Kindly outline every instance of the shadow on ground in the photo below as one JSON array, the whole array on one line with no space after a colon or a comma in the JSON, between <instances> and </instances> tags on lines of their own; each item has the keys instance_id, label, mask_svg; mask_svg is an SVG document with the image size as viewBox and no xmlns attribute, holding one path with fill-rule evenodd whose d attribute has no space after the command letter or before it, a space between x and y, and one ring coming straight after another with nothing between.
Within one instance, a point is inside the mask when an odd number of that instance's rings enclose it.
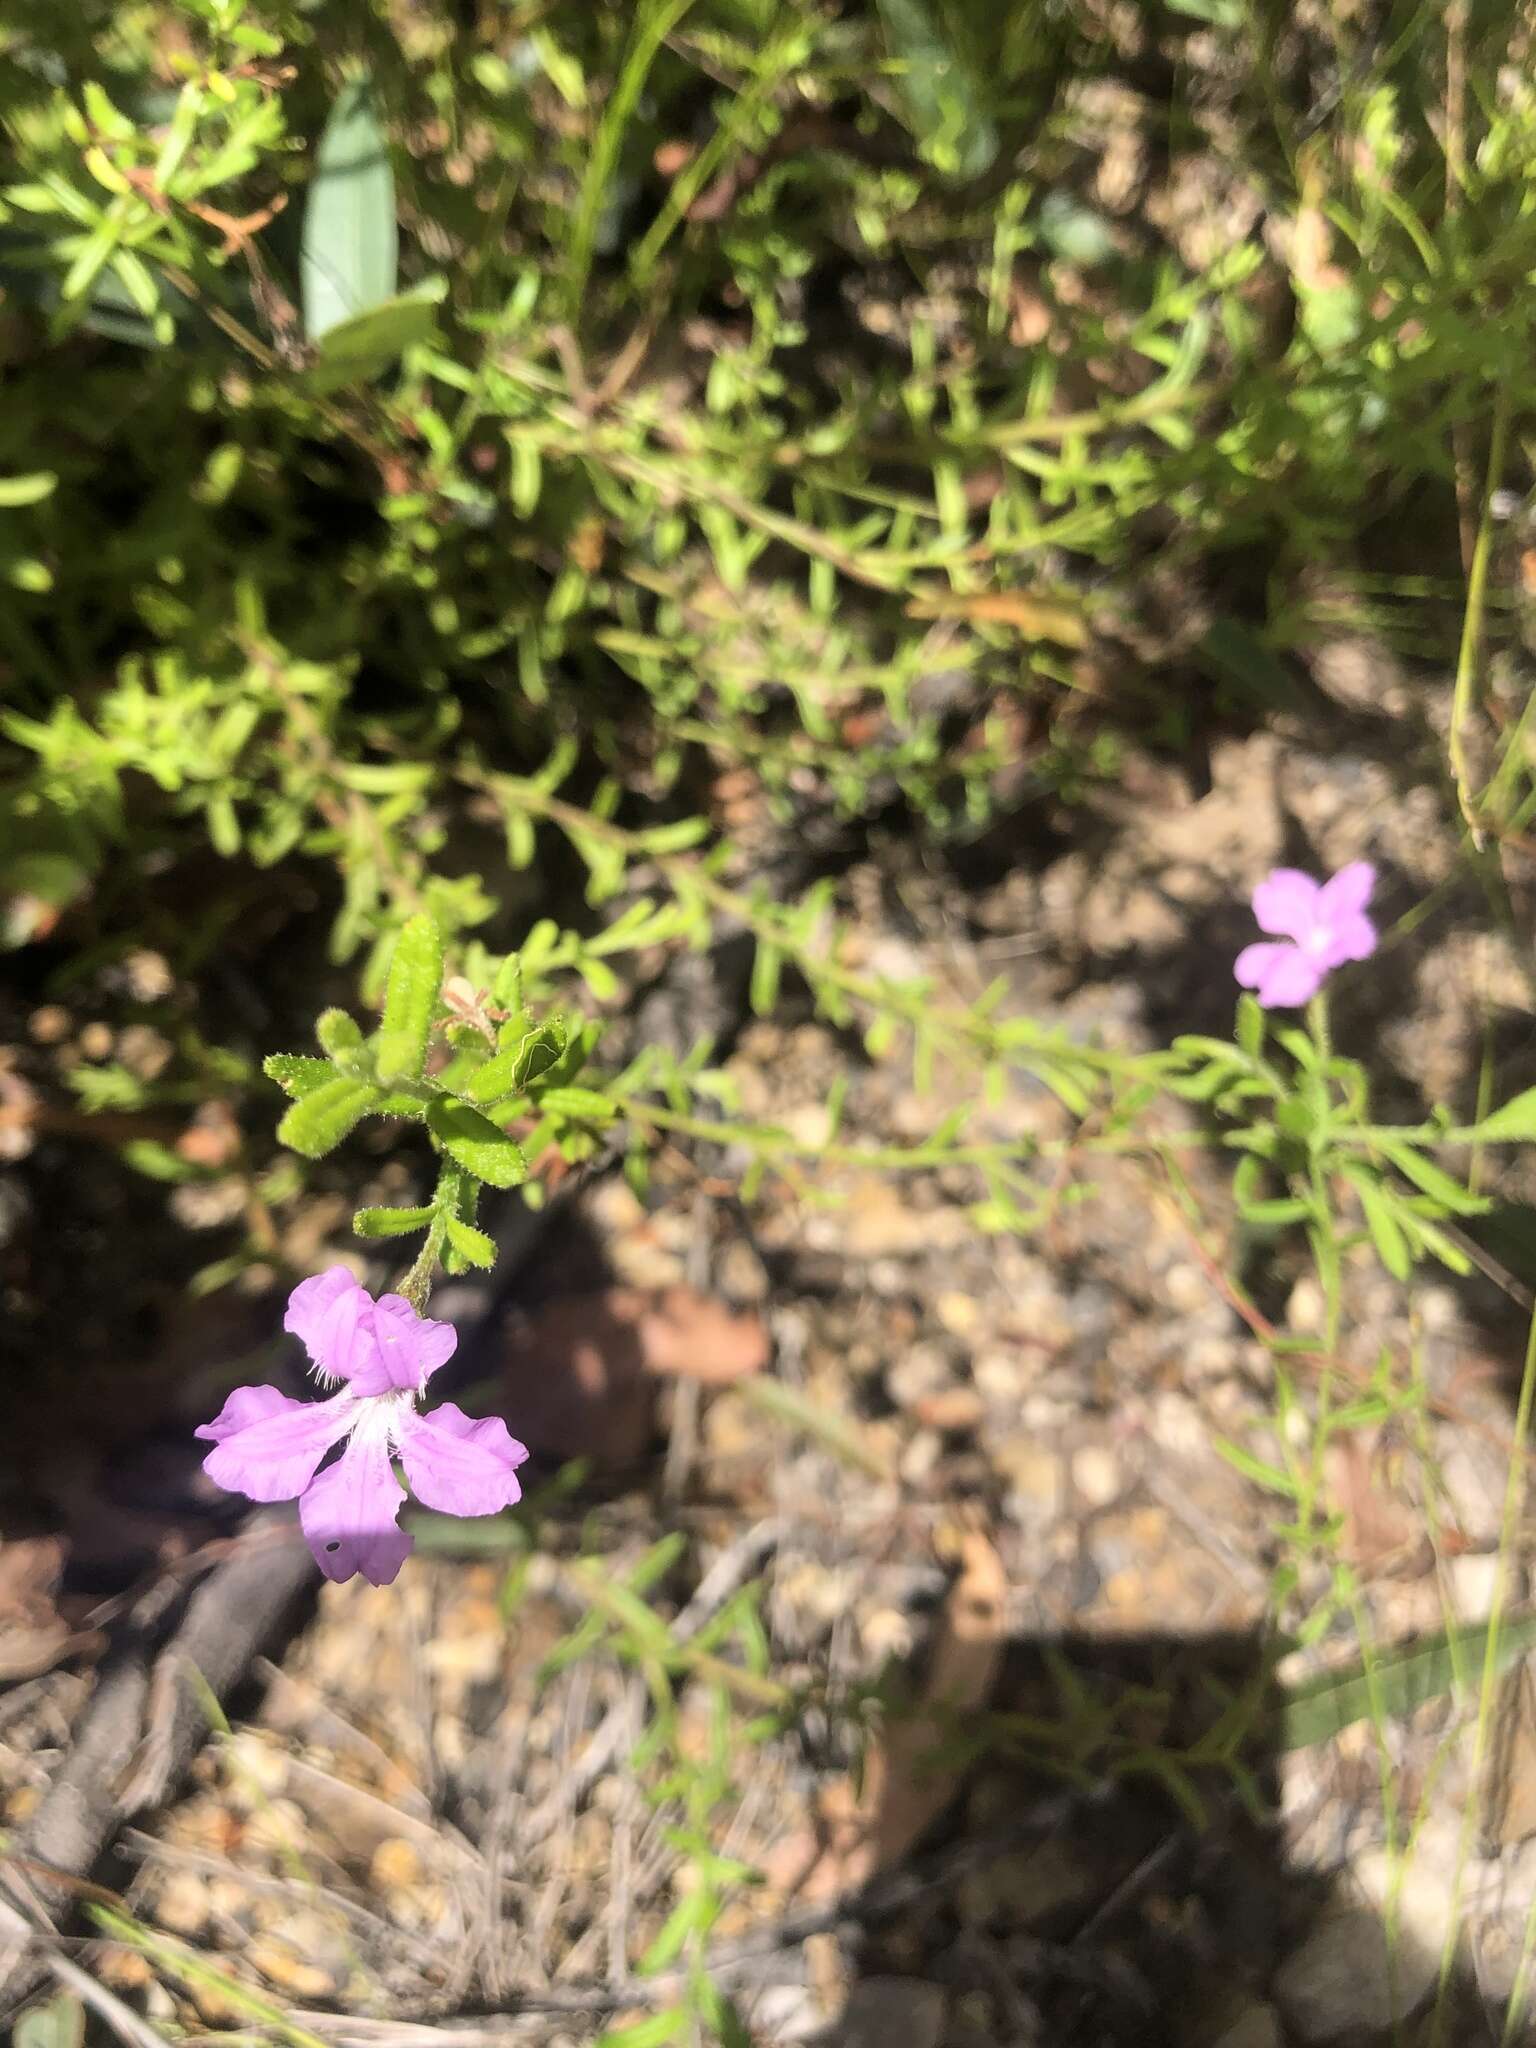
<instances>
[{"instance_id":1,"label":"shadow on ground","mask_svg":"<svg viewBox=\"0 0 1536 2048\"><path fill-rule=\"evenodd\" d=\"M1440 1956L1406 1928L1389 1944L1381 1912L1332 1886L1327 1873L1290 1868L1279 1829L1278 1700L1259 1640L1241 1635L1096 1637L1078 1634L1014 1644L986 1728L991 1740L957 1800L904 1871L873 1883L856 1910L850 1953L859 1972L842 2018L818 2039L822 2048L1286 2048L1385 2048L1386 2043L1462 2048L1505 2041L1505 2009L1484 2001L1469 1969L1455 1968L1437 1998Z\"/></svg>"}]
</instances>

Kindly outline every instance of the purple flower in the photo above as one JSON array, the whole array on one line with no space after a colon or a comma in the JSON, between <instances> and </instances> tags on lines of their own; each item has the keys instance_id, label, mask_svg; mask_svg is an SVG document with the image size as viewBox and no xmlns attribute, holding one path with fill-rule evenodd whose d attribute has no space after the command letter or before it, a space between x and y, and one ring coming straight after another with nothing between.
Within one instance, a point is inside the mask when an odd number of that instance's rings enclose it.
<instances>
[{"instance_id":1,"label":"purple flower","mask_svg":"<svg viewBox=\"0 0 1536 2048\"><path fill-rule=\"evenodd\" d=\"M1317 993L1328 973L1347 961L1369 958L1377 946L1377 931L1364 911L1374 886L1375 870L1369 862L1350 863L1322 885L1296 869L1277 868L1256 887L1252 900L1255 917L1264 932L1281 935L1281 943L1260 942L1246 948L1236 959L1234 972L1240 985L1254 990L1265 1008L1300 1007Z\"/></svg>"},{"instance_id":2,"label":"purple flower","mask_svg":"<svg viewBox=\"0 0 1536 2048\"><path fill-rule=\"evenodd\" d=\"M290 1297L283 1327L302 1338L318 1381L342 1389L320 1403L292 1399L270 1385L235 1389L216 1418L194 1433L214 1444L203 1468L219 1485L264 1503L297 1497L302 1530L324 1575L339 1583L359 1572L376 1586L392 1582L414 1543L395 1523L406 1495L391 1464L398 1455L415 1498L430 1508L463 1517L496 1513L521 1498L516 1469L529 1455L498 1417L473 1420L449 1402L424 1415L417 1407L429 1377L452 1355L457 1341L453 1326L421 1318L402 1296L373 1297L339 1264L300 1284ZM323 1469L322 1462L338 1444L342 1455Z\"/></svg>"}]
</instances>

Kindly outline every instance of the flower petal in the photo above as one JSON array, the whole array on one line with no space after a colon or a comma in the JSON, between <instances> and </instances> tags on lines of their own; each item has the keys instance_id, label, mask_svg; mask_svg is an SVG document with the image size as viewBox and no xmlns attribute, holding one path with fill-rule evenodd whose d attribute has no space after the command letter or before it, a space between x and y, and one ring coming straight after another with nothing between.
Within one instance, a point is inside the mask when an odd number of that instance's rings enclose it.
<instances>
[{"instance_id":1,"label":"flower petal","mask_svg":"<svg viewBox=\"0 0 1536 2048\"><path fill-rule=\"evenodd\" d=\"M338 1264L299 1284L290 1296L283 1327L300 1337L321 1380L350 1380L359 1359L371 1364L374 1350L369 1317L373 1304L370 1296L347 1268Z\"/></svg>"},{"instance_id":2,"label":"flower petal","mask_svg":"<svg viewBox=\"0 0 1536 2048\"><path fill-rule=\"evenodd\" d=\"M526 1447L511 1437L504 1422L496 1416L473 1420L453 1403L444 1403L427 1415L412 1413L396 1422L396 1443L413 1495L426 1506L452 1515L473 1516L492 1514L517 1502L522 1495L515 1469L529 1456Z\"/></svg>"},{"instance_id":3,"label":"flower petal","mask_svg":"<svg viewBox=\"0 0 1536 2048\"><path fill-rule=\"evenodd\" d=\"M1280 943L1258 943L1243 950L1233 965L1238 984L1254 989L1261 1005L1266 1008L1300 1007L1310 1000L1320 987L1326 971L1325 963L1303 952L1295 945Z\"/></svg>"},{"instance_id":4,"label":"flower petal","mask_svg":"<svg viewBox=\"0 0 1536 2048\"><path fill-rule=\"evenodd\" d=\"M300 1497L299 1512L302 1531L321 1570L328 1579L341 1583L359 1572L375 1586L392 1583L413 1547L413 1538L397 1526L396 1515L406 1496L392 1470L387 1439L381 1432L359 1431L337 1462L316 1476Z\"/></svg>"},{"instance_id":5,"label":"flower petal","mask_svg":"<svg viewBox=\"0 0 1536 2048\"><path fill-rule=\"evenodd\" d=\"M218 1417L194 1430L195 1437L217 1443L255 1422L293 1407L310 1405L296 1402L272 1385L240 1387L232 1391Z\"/></svg>"},{"instance_id":6,"label":"flower petal","mask_svg":"<svg viewBox=\"0 0 1536 2048\"><path fill-rule=\"evenodd\" d=\"M199 1436L214 1437L216 1447L204 1460L203 1469L219 1486L261 1502L287 1500L302 1493L328 1449L355 1424L358 1404L345 1394L320 1403L293 1400L268 1387L237 1390L216 1420L198 1431Z\"/></svg>"},{"instance_id":7,"label":"flower petal","mask_svg":"<svg viewBox=\"0 0 1536 2048\"><path fill-rule=\"evenodd\" d=\"M1302 942L1316 924L1321 890L1316 881L1301 871L1288 868L1276 868L1253 891L1252 906L1256 920L1263 931Z\"/></svg>"},{"instance_id":8,"label":"flower petal","mask_svg":"<svg viewBox=\"0 0 1536 2048\"><path fill-rule=\"evenodd\" d=\"M1358 861L1341 868L1321 889L1319 909L1321 921L1331 923L1354 913L1362 912L1369 901L1375 885L1376 873L1374 866L1367 861Z\"/></svg>"},{"instance_id":9,"label":"flower petal","mask_svg":"<svg viewBox=\"0 0 1536 2048\"><path fill-rule=\"evenodd\" d=\"M349 1376L353 1392L366 1395L418 1389L455 1351L458 1333L452 1324L422 1318L402 1296L386 1295L376 1303L368 1302L368 1313L360 1322L360 1340L354 1350Z\"/></svg>"},{"instance_id":10,"label":"flower petal","mask_svg":"<svg viewBox=\"0 0 1536 2048\"><path fill-rule=\"evenodd\" d=\"M1323 965L1330 970L1348 961L1368 959L1376 949L1378 937L1374 923L1363 914L1352 912L1333 919L1328 930L1326 946L1320 957Z\"/></svg>"}]
</instances>

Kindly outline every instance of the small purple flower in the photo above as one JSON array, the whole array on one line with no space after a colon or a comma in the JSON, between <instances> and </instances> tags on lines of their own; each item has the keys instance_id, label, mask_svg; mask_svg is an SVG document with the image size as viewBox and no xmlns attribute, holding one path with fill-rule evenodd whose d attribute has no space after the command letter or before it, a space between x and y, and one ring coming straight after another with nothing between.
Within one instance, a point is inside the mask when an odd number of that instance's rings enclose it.
<instances>
[{"instance_id":1,"label":"small purple flower","mask_svg":"<svg viewBox=\"0 0 1536 2048\"><path fill-rule=\"evenodd\" d=\"M421 1318L402 1296L373 1297L340 1264L300 1284L290 1297L283 1327L302 1339L321 1385L341 1384L341 1391L318 1403L292 1399L270 1385L235 1389L219 1415L194 1433L214 1444L203 1468L218 1485L264 1503L297 1497L302 1531L325 1577L340 1583L359 1572L376 1586L392 1582L414 1543L395 1523L406 1496L391 1463L398 1455L415 1498L430 1508L462 1517L494 1514L521 1498L516 1469L529 1455L498 1417L473 1420L450 1402L425 1415L417 1407L429 1377L453 1355L458 1335L451 1325ZM322 1470L322 1462L338 1444L342 1455Z\"/></svg>"},{"instance_id":2,"label":"small purple flower","mask_svg":"<svg viewBox=\"0 0 1536 2048\"><path fill-rule=\"evenodd\" d=\"M1249 946L1236 958L1234 972L1240 985L1254 990L1261 1005L1267 1008L1301 1007L1315 995L1330 972L1347 961L1368 959L1378 945L1376 929L1364 912L1375 883L1375 870L1369 862L1349 863L1323 885L1297 869L1277 868L1255 888L1251 904L1262 931L1281 935L1282 943L1261 942Z\"/></svg>"}]
</instances>

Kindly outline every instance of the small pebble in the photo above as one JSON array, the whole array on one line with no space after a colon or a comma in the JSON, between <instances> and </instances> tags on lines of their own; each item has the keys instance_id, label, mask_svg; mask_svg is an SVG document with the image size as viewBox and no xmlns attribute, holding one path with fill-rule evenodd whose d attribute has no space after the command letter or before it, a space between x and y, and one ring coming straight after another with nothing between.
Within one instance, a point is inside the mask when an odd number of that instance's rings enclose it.
<instances>
[{"instance_id":1,"label":"small pebble","mask_svg":"<svg viewBox=\"0 0 1536 2048\"><path fill-rule=\"evenodd\" d=\"M957 1290L946 1290L937 1296L934 1306L939 1319L947 1330L956 1336L969 1337L974 1333L980 1318L979 1306L971 1294Z\"/></svg>"},{"instance_id":2,"label":"small pebble","mask_svg":"<svg viewBox=\"0 0 1536 2048\"><path fill-rule=\"evenodd\" d=\"M936 1344L920 1342L910 1346L901 1357L892 1363L885 1374L886 1391L893 1404L900 1409L910 1409L920 1400L950 1386L951 1378L949 1362L945 1354Z\"/></svg>"},{"instance_id":3,"label":"small pebble","mask_svg":"<svg viewBox=\"0 0 1536 2048\"><path fill-rule=\"evenodd\" d=\"M1075 1452L1072 1461L1072 1476L1075 1489L1084 1504L1091 1508L1106 1507L1120 1497L1124 1484L1120 1463L1113 1452L1101 1445L1087 1445Z\"/></svg>"},{"instance_id":4,"label":"small pebble","mask_svg":"<svg viewBox=\"0 0 1536 2048\"><path fill-rule=\"evenodd\" d=\"M248 1962L273 1984L293 1996L307 1999L328 1997L337 1987L337 1980L330 1971L296 1953L285 1941L263 1934L253 1938L245 1952Z\"/></svg>"},{"instance_id":5,"label":"small pebble","mask_svg":"<svg viewBox=\"0 0 1536 2048\"><path fill-rule=\"evenodd\" d=\"M158 1886L154 1907L155 1918L159 1925L175 1933L191 1937L200 1933L210 1916L210 1900L206 1881L191 1870L170 1871Z\"/></svg>"},{"instance_id":6,"label":"small pebble","mask_svg":"<svg viewBox=\"0 0 1536 2048\"><path fill-rule=\"evenodd\" d=\"M401 1889L421 1882L426 1872L419 1852L413 1843L401 1837L388 1837L379 1843L372 1856L369 1869L370 1882L377 1891L386 1892Z\"/></svg>"},{"instance_id":7,"label":"small pebble","mask_svg":"<svg viewBox=\"0 0 1536 2048\"><path fill-rule=\"evenodd\" d=\"M988 1401L1005 1403L1018 1399L1024 1379L1021 1359L1016 1353L1003 1350L990 1350L977 1355L972 1367L972 1380L978 1392Z\"/></svg>"},{"instance_id":8,"label":"small pebble","mask_svg":"<svg viewBox=\"0 0 1536 2048\"><path fill-rule=\"evenodd\" d=\"M1171 1267L1164 1276L1163 1286L1166 1297L1171 1306L1182 1313L1196 1313L1210 1306L1213 1298L1212 1284L1204 1272L1196 1266L1181 1263Z\"/></svg>"},{"instance_id":9,"label":"small pebble","mask_svg":"<svg viewBox=\"0 0 1536 2048\"><path fill-rule=\"evenodd\" d=\"M908 1485L916 1487L928 1478L942 1457L942 1439L936 1430L924 1428L917 1431L903 1450L899 1462L900 1477Z\"/></svg>"},{"instance_id":10,"label":"small pebble","mask_svg":"<svg viewBox=\"0 0 1536 2048\"><path fill-rule=\"evenodd\" d=\"M976 1428L985 1415L985 1403L973 1386L956 1385L922 1396L911 1405L914 1418L926 1427L948 1433L968 1432Z\"/></svg>"}]
</instances>

